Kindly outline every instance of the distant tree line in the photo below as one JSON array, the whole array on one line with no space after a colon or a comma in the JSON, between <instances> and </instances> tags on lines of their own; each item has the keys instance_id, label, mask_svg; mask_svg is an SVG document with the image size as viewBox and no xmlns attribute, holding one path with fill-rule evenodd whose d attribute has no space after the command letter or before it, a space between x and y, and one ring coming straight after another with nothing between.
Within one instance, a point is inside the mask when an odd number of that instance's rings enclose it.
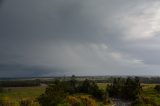
<instances>
[{"instance_id":1,"label":"distant tree line","mask_svg":"<svg viewBox=\"0 0 160 106\"><path fill-rule=\"evenodd\" d=\"M0 87L13 87L11 86L15 87L13 86L17 87L21 87L21 85L25 87L25 85L28 86L38 86L41 84L39 83L48 84L53 84L55 80L66 81L70 81L71 77L54 77L49 79L43 80L45 79L29 80L13 79L8 79L0 78ZM80 77L81 76L77 77L76 76L76 80L80 82L81 81L85 81L83 80L87 79L91 81L94 81L96 83L112 83L115 79L120 78L125 80L129 77L122 76L88 76L82 77L84 76ZM160 77L146 77L140 76L142 77L138 77L141 84L142 83L155 83L160 84ZM129 78L134 80L135 77L130 77Z\"/></svg>"},{"instance_id":2,"label":"distant tree line","mask_svg":"<svg viewBox=\"0 0 160 106\"><path fill-rule=\"evenodd\" d=\"M140 82L143 83L148 83L153 84L151 83L156 84L154 83L160 84L160 77L139 77Z\"/></svg>"},{"instance_id":3,"label":"distant tree line","mask_svg":"<svg viewBox=\"0 0 160 106\"><path fill-rule=\"evenodd\" d=\"M0 88L5 87L29 87L36 86L40 86L40 81L38 80L18 80L20 81L17 80L15 81L0 81Z\"/></svg>"},{"instance_id":4,"label":"distant tree line","mask_svg":"<svg viewBox=\"0 0 160 106\"><path fill-rule=\"evenodd\" d=\"M129 78L127 77L121 76L122 77L118 76L113 76L109 77L105 76L107 77L101 77L103 78L97 77L92 77L88 79L93 80L98 83L111 83L115 80L114 79L120 78L125 79ZM147 77L140 76L138 77L140 82L141 83L154 84L156 84L154 83L160 84L160 77L149 77L145 76ZM131 79L132 79L136 78L132 76L133 77L129 77Z\"/></svg>"}]
</instances>

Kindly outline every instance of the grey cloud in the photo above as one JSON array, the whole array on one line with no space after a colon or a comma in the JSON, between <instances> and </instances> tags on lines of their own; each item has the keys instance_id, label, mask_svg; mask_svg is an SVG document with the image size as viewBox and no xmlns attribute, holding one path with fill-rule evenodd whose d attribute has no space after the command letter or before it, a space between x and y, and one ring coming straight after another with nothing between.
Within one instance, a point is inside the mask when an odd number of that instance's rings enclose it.
<instances>
[{"instance_id":1,"label":"grey cloud","mask_svg":"<svg viewBox=\"0 0 160 106\"><path fill-rule=\"evenodd\" d=\"M68 70L65 69L65 70L61 68L61 69L56 68L52 68L39 66L28 65L24 64L26 65L20 64L0 64L0 68L1 72L0 77L15 77L13 78L18 77L38 77L53 76L60 76L65 75L64 72L67 73L68 73Z\"/></svg>"},{"instance_id":2,"label":"grey cloud","mask_svg":"<svg viewBox=\"0 0 160 106\"><path fill-rule=\"evenodd\" d=\"M100 74L143 74L144 70L149 71L152 69L145 68L151 66L154 70L158 70L153 65L160 65L159 55L158 55L160 48L158 48L159 44L159 37L157 37L159 32L158 27L158 12L159 0L136 0L132 1L126 0L75 0L53 0L55 1L49 0L46 1L42 0L16 0L12 1L8 0L4 1L0 0L1 5L0 12L0 61L1 67L7 67L8 64L14 64L8 67L15 70L10 73L7 71L2 71L0 67L0 73L5 76L12 76L11 74L15 76L20 76L24 74L20 72L28 73L28 76L35 75L39 76L42 75L52 75L75 74L82 75L94 73L97 75ZM14 67L21 67L15 64L21 64L24 68L21 72ZM146 40L145 32L145 31L149 30L149 34L146 34L148 36ZM133 70L143 70L139 72L133 72ZM34 66L37 68L26 68ZM40 69L47 69L43 70Z\"/></svg>"}]
</instances>

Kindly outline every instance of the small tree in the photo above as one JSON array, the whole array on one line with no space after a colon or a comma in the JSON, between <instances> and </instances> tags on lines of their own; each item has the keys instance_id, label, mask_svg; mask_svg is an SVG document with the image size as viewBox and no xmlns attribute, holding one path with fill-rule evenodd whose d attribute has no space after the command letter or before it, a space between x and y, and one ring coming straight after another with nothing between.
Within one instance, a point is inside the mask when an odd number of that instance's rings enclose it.
<instances>
[{"instance_id":1,"label":"small tree","mask_svg":"<svg viewBox=\"0 0 160 106\"><path fill-rule=\"evenodd\" d=\"M59 80L56 80L54 84L49 86L50 87L46 88L46 90L44 94L40 95L39 99L38 97L38 102L39 102L41 106L54 106L58 105L58 104L63 102L63 101L66 96L66 87L64 82L60 82Z\"/></svg>"},{"instance_id":2,"label":"small tree","mask_svg":"<svg viewBox=\"0 0 160 106\"><path fill-rule=\"evenodd\" d=\"M98 99L103 99L104 92L103 94L102 90L100 90L96 83L93 81L87 80L86 78L85 82L84 80L81 86L79 86L79 92L83 93L87 93L92 95L93 96Z\"/></svg>"},{"instance_id":3,"label":"small tree","mask_svg":"<svg viewBox=\"0 0 160 106\"><path fill-rule=\"evenodd\" d=\"M68 88L67 89L70 94L73 94L77 92L77 88L78 84L77 86L78 83L76 79L76 76L74 75L72 75L71 80L67 82L69 83L66 84Z\"/></svg>"},{"instance_id":4,"label":"small tree","mask_svg":"<svg viewBox=\"0 0 160 106\"><path fill-rule=\"evenodd\" d=\"M125 79L119 78L118 79L114 79L113 83L107 87L107 90L109 94L109 96L117 98L120 98L128 100L133 100L137 99L137 98L140 94L142 89L140 85L140 82L138 78L129 78Z\"/></svg>"}]
</instances>

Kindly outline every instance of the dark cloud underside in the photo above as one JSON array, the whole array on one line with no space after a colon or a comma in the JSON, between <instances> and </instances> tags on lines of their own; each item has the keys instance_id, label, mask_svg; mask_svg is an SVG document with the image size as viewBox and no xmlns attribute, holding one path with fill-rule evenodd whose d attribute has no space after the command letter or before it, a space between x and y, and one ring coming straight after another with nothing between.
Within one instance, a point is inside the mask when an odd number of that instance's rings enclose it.
<instances>
[{"instance_id":1,"label":"dark cloud underside","mask_svg":"<svg viewBox=\"0 0 160 106\"><path fill-rule=\"evenodd\" d=\"M159 55L160 49L159 45L160 37L159 39L160 25L160 2L157 0L136 0L132 1L124 0L61 0L46 0L48 1L40 0L0 0L0 73L0 77L33 76L45 76L70 75L74 74L79 75L132 75L159 75L158 69L160 68L160 59Z\"/></svg>"}]
</instances>

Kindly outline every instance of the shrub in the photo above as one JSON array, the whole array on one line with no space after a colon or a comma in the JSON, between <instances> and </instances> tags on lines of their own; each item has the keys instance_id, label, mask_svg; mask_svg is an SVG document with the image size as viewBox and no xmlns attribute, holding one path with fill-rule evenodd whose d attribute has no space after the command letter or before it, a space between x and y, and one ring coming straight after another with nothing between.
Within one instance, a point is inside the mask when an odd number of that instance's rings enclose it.
<instances>
[{"instance_id":1,"label":"shrub","mask_svg":"<svg viewBox=\"0 0 160 106\"><path fill-rule=\"evenodd\" d=\"M146 106L143 100L141 99L137 99L130 105L133 106Z\"/></svg>"},{"instance_id":2,"label":"shrub","mask_svg":"<svg viewBox=\"0 0 160 106\"><path fill-rule=\"evenodd\" d=\"M109 95L109 96L122 99L129 100L133 100L137 99L140 94L140 93L142 89L142 87L140 85L139 79L137 78L133 79L129 78L126 79L118 78L119 79L115 78L112 84L107 87L106 91L108 91Z\"/></svg>"},{"instance_id":3,"label":"shrub","mask_svg":"<svg viewBox=\"0 0 160 106\"><path fill-rule=\"evenodd\" d=\"M66 102L69 103L70 106L98 106L98 105L94 99L90 98L91 97L84 95L80 95L82 96L69 96L66 98Z\"/></svg>"},{"instance_id":4,"label":"shrub","mask_svg":"<svg viewBox=\"0 0 160 106\"><path fill-rule=\"evenodd\" d=\"M104 95L104 92L101 90L99 88L95 82L94 81L86 80L79 86L79 92L82 93L86 93L90 94L96 98L97 99L102 100Z\"/></svg>"},{"instance_id":5,"label":"shrub","mask_svg":"<svg viewBox=\"0 0 160 106\"><path fill-rule=\"evenodd\" d=\"M103 102L104 105L108 105L113 104L113 101L110 99L106 98Z\"/></svg>"},{"instance_id":6,"label":"shrub","mask_svg":"<svg viewBox=\"0 0 160 106\"><path fill-rule=\"evenodd\" d=\"M19 106L31 106L32 105L32 101L28 99L23 99L25 100L21 100L19 104L21 105Z\"/></svg>"},{"instance_id":7,"label":"shrub","mask_svg":"<svg viewBox=\"0 0 160 106\"><path fill-rule=\"evenodd\" d=\"M157 85L153 88L158 92L160 92L160 85Z\"/></svg>"},{"instance_id":8,"label":"shrub","mask_svg":"<svg viewBox=\"0 0 160 106\"><path fill-rule=\"evenodd\" d=\"M74 96L69 96L66 98L66 102L70 104L72 106L80 106L81 104L81 100Z\"/></svg>"},{"instance_id":9,"label":"shrub","mask_svg":"<svg viewBox=\"0 0 160 106\"><path fill-rule=\"evenodd\" d=\"M98 105L95 100L86 96L79 96L80 100L81 100L83 105L86 106L98 106Z\"/></svg>"},{"instance_id":10,"label":"shrub","mask_svg":"<svg viewBox=\"0 0 160 106\"><path fill-rule=\"evenodd\" d=\"M64 83L65 82L61 82L57 80L56 80L54 84L49 86L50 87L46 88L46 90L44 94L40 95L40 97L38 97L38 101L41 106L55 106L63 102L65 97L66 97L67 93L66 92L66 87Z\"/></svg>"}]
</instances>

